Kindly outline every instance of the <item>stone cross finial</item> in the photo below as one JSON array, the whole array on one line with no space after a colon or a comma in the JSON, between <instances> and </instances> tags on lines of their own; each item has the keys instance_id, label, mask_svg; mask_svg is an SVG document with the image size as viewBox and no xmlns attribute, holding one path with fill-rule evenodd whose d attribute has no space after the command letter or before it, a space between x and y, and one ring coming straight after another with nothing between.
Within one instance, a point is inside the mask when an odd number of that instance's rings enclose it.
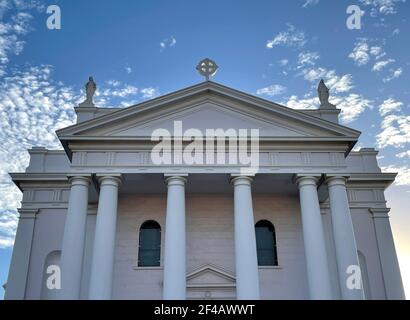
<instances>
[{"instance_id":1,"label":"stone cross finial","mask_svg":"<svg viewBox=\"0 0 410 320\"><path fill-rule=\"evenodd\" d=\"M335 108L335 105L331 104L329 101L329 96L330 96L328 87L325 84L323 79L322 78L318 86L318 95L320 102L320 108Z\"/></svg>"},{"instance_id":2,"label":"stone cross finial","mask_svg":"<svg viewBox=\"0 0 410 320\"><path fill-rule=\"evenodd\" d=\"M88 81L85 86L86 95L86 99L82 104L81 102L80 106L94 106L93 97L96 91L97 87L92 76L90 76Z\"/></svg>"},{"instance_id":3,"label":"stone cross finial","mask_svg":"<svg viewBox=\"0 0 410 320\"><path fill-rule=\"evenodd\" d=\"M201 75L205 77L206 81L209 81L210 77L215 75L219 67L218 66L214 61L208 58L205 59L199 62L196 68Z\"/></svg>"}]
</instances>

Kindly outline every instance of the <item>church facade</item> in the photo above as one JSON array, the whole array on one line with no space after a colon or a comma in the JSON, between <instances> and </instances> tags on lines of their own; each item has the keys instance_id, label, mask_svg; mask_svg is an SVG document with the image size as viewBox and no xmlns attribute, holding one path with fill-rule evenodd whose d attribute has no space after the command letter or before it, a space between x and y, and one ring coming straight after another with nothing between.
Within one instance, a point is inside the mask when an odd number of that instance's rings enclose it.
<instances>
[{"instance_id":1,"label":"church facade","mask_svg":"<svg viewBox=\"0 0 410 320\"><path fill-rule=\"evenodd\" d=\"M92 101L96 83L91 79L86 101L76 108L77 124L56 132L65 150L49 150L39 147L30 149L30 163L25 173L11 173L11 178L24 194L6 290L6 299L405 299L384 192L395 179L395 174L383 173L376 162L377 151L368 148L352 151L361 133L338 123L339 110L328 102L328 92L323 82L319 85L320 109L296 110L208 81L123 109L96 108ZM219 153L204 146L232 147L230 137L242 131L257 132L257 137L240 136L235 146L255 147L248 163L256 166L251 168L242 162L236 162L232 152ZM207 137L202 147L194 143L200 134L210 129L228 133L227 138ZM153 156L160 143L163 149Z\"/></svg>"}]
</instances>

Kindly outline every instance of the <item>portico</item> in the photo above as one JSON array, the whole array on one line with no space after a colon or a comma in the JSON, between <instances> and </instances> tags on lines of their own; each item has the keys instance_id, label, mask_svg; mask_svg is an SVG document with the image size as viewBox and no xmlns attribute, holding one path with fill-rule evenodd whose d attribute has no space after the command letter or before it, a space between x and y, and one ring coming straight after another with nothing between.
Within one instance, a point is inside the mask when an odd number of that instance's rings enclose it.
<instances>
[{"instance_id":1,"label":"portico","mask_svg":"<svg viewBox=\"0 0 410 320\"><path fill-rule=\"evenodd\" d=\"M89 104L77 107L78 123L56 132L65 150L56 152L40 148L30 149L31 159L25 174L12 174L13 179L23 192L22 212L33 212L29 216L23 215L20 224L28 236L17 234L15 247L25 253L12 261L11 274L6 296L21 298L101 299L350 299L401 297L402 293L400 274L387 272L398 269L392 238L388 236L389 224L383 192L394 179L394 175L380 172L374 149L352 150L361 132L338 124L339 109L327 102L317 110L295 110L207 81L195 86L124 109L101 109ZM257 129L257 160L234 163L229 138L207 137L206 143L225 148L222 153L211 153L195 144L198 134L209 129L229 133ZM161 141L161 136L152 137L153 131L172 132L176 123L181 124L184 137L165 137L172 143L157 153L172 162L159 164L152 158L152 151ZM47 276L46 269L51 263L61 266L62 288L56 297L43 283ZM235 146L249 151L256 138L252 136L236 140ZM175 149L201 154L197 158L174 153ZM352 276L355 281L360 286L350 287ZM197 159L215 160L201 163Z\"/></svg>"},{"instance_id":2,"label":"portico","mask_svg":"<svg viewBox=\"0 0 410 320\"><path fill-rule=\"evenodd\" d=\"M256 177L236 175L216 174L212 179L212 174L155 174L139 175L97 174L94 179L100 186L97 219L91 268L90 289L89 299L112 299L113 272L118 210L116 202L122 187L125 193L132 192L137 197L152 192L163 194L166 200L164 258L163 265L163 299L186 299L187 284L186 279L187 270L186 253L186 218L185 199L186 193L195 195L206 194L208 189L214 189L232 198L233 205L236 283L236 298L241 299L260 299L258 263L256 251L257 247L255 237L255 220L253 210L252 186L258 194L262 191L269 193L277 193L282 188L282 194L299 197L305 251L307 279L311 299L335 299L331 284L324 234L317 190L321 174L262 174ZM71 258L71 269L66 269L62 262L62 267L65 281L72 287L81 287L81 279L73 271L82 266L82 259L75 260ZM70 213L78 214L80 210L72 210L71 206L78 206L83 198L88 198L88 188L85 187L70 194L67 222L71 219ZM357 251L355 243L353 248L346 246L345 241L340 242L335 238L335 242L343 254L357 260ZM76 238L85 239L85 230L81 233L75 224L72 231L67 223L63 243L69 242L66 238L76 234ZM346 193L341 192L330 200L342 207L343 201L347 201ZM89 181L89 174L70 179L71 188L76 188L78 181ZM84 253L84 245L75 249L70 257L82 257ZM340 230L345 234L352 230L352 223L348 212L346 225L348 230ZM65 298L76 299L80 298L79 293L70 295L68 290L64 291ZM339 281L346 281L346 268L338 275ZM342 215L347 213L336 208L335 214ZM340 282L340 288L346 283ZM356 298L361 297L362 291ZM331 201L330 206L335 207Z\"/></svg>"}]
</instances>

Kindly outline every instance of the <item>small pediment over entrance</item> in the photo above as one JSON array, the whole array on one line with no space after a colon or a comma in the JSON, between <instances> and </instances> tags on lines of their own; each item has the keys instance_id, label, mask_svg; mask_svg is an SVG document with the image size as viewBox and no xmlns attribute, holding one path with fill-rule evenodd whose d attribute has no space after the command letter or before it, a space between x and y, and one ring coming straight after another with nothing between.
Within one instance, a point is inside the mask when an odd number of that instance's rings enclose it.
<instances>
[{"instance_id":1,"label":"small pediment over entrance","mask_svg":"<svg viewBox=\"0 0 410 320\"><path fill-rule=\"evenodd\" d=\"M236 280L234 275L230 272L220 267L209 264L198 267L187 275L187 293L188 299L235 299L236 293L235 295Z\"/></svg>"}]
</instances>

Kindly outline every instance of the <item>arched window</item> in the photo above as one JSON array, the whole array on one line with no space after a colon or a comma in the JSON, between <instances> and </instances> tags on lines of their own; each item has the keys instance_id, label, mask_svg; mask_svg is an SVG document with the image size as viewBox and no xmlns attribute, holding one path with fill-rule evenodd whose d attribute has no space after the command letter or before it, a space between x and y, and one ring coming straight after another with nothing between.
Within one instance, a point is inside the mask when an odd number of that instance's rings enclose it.
<instances>
[{"instance_id":1,"label":"arched window","mask_svg":"<svg viewBox=\"0 0 410 320\"><path fill-rule=\"evenodd\" d=\"M256 242L257 248L258 266L277 266L278 264L276 244L275 228L271 222L264 220L260 220L262 221L257 222L255 226Z\"/></svg>"},{"instance_id":2,"label":"arched window","mask_svg":"<svg viewBox=\"0 0 410 320\"><path fill-rule=\"evenodd\" d=\"M153 221L145 221L140 228L139 239L138 267L145 267L160 266L161 235L161 227L157 222Z\"/></svg>"}]
</instances>

